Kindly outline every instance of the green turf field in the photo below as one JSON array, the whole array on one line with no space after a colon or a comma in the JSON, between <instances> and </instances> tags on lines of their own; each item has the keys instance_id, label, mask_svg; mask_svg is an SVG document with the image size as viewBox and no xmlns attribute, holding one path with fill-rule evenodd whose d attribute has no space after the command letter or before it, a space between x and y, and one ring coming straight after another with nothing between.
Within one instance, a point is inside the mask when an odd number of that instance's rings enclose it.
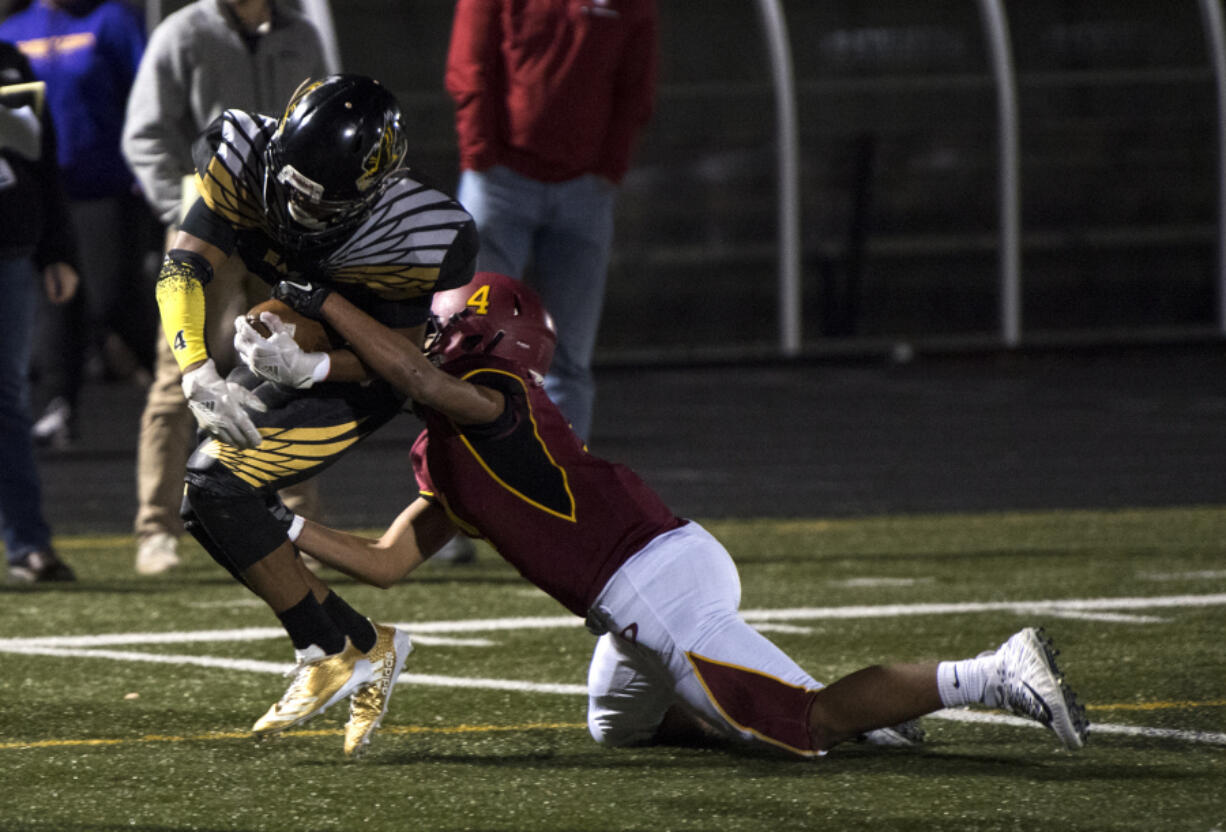
<instances>
[{"instance_id":1,"label":"green turf field","mask_svg":"<svg viewBox=\"0 0 1226 832\"><path fill-rule=\"evenodd\" d=\"M1061 650L1060 661L1093 721L1088 748L1069 754L1045 731L1000 720L970 721L980 710L926 718L928 741L923 748L882 750L851 744L813 762L703 749L601 750L586 735L582 687L592 638L580 624L487 551L474 567L426 566L412 582L382 593L326 573L355 607L407 626L417 643L382 729L364 760L346 763L340 752L344 705L277 741L257 745L245 730L283 691L291 651L270 613L194 548L184 570L162 579L134 576L131 539L62 538L57 544L82 578L75 586L0 589L0 830L157 830L364 830L833 830L866 829L1226 830L1226 508L785 521L723 521L708 523L741 565L745 614L819 679L829 680L870 662L973 656L1030 623L1045 625Z\"/></svg>"}]
</instances>

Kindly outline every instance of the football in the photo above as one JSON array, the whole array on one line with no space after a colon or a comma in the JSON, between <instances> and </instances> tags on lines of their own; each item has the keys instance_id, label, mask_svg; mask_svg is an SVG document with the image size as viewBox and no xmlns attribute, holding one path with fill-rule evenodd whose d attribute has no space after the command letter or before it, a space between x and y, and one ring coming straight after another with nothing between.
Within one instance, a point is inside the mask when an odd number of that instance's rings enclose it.
<instances>
[{"instance_id":1,"label":"football","mask_svg":"<svg viewBox=\"0 0 1226 832\"><path fill-rule=\"evenodd\" d=\"M322 323L304 316L282 301L275 299L269 299L254 306L246 314L247 321L261 336L267 337L271 334L268 327L258 318L263 311L271 312L279 317L282 323L294 325L293 339L306 352L328 351L339 346L341 342L336 333Z\"/></svg>"}]
</instances>

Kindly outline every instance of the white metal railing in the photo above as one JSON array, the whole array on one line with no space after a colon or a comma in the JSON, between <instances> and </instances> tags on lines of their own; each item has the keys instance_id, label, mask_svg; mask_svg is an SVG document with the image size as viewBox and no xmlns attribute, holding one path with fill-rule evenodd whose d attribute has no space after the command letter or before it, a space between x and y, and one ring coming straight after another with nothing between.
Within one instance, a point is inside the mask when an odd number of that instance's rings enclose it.
<instances>
[{"instance_id":1,"label":"white metal railing","mask_svg":"<svg viewBox=\"0 0 1226 832\"><path fill-rule=\"evenodd\" d=\"M1019 346L1021 335L1021 268L1019 131L1016 74L1013 62L1008 22L1002 0L978 0L987 39L997 93L998 133L998 151L1000 299L1000 336L1004 346L1011 348Z\"/></svg>"},{"instance_id":2,"label":"white metal railing","mask_svg":"<svg viewBox=\"0 0 1226 832\"><path fill-rule=\"evenodd\" d=\"M1017 94L1017 79L1004 0L977 0L984 30L997 98L998 140L1000 340L1008 349L1020 345L1022 336L1022 318L1020 133ZM802 297L800 281L801 242L799 233L798 148L794 79L785 17L779 0L758 0L757 7L764 26L775 93L778 165L778 247L779 351L787 357L799 353L802 340ZM1222 0L1198 0L1217 94L1218 227L1217 232L1217 330L1226 335L1226 26L1223 19Z\"/></svg>"},{"instance_id":3,"label":"white metal railing","mask_svg":"<svg viewBox=\"0 0 1226 832\"><path fill-rule=\"evenodd\" d=\"M755 0L768 51L774 95L777 156L778 272L778 350L784 357L799 354L803 340L801 264L799 136L794 73L787 24L781 0ZM1017 347L1022 339L1021 190L1017 79L1004 0L977 0L997 95L999 222L999 339L1005 347ZM1218 188L1217 264L1217 330L1226 335L1226 25L1223 20L1222 0L1198 0L1216 89ZM316 23L325 39L330 67L340 67L335 28L327 0L298 0L305 13ZM162 0L146 0L146 12L150 31L162 17Z\"/></svg>"},{"instance_id":4,"label":"white metal railing","mask_svg":"<svg viewBox=\"0 0 1226 832\"><path fill-rule=\"evenodd\" d=\"M793 68L785 17L779 0L758 0L758 9L765 32L774 85L777 140L778 202L778 243L779 247L778 302L779 350L786 357L800 353L802 337L801 246L799 181L800 177L799 141Z\"/></svg>"},{"instance_id":5,"label":"white metal railing","mask_svg":"<svg viewBox=\"0 0 1226 832\"><path fill-rule=\"evenodd\" d=\"M1208 50L1215 81L1217 112L1217 165L1218 196L1217 269L1217 328L1220 333L1226 334L1226 32L1223 27L1223 14L1220 0L1199 0L1202 19L1204 25Z\"/></svg>"},{"instance_id":6,"label":"white metal railing","mask_svg":"<svg viewBox=\"0 0 1226 832\"><path fill-rule=\"evenodd\" d=\"M299 0L304 14L315 24L323 42L325 56L325 66L330 73L337 73L341 71L342 65L333 17L328 0Z\"/></svg>"}]
</instances>

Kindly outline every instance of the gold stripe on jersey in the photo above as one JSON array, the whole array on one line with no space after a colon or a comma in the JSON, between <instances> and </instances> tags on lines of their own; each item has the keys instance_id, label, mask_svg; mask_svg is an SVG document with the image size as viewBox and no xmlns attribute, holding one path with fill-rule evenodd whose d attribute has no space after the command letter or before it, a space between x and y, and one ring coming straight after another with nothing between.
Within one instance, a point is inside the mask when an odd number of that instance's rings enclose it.
<instances>
[{"instance_id":1,"label":"gold stripe on jersey","mask_svg":"<svg viewBox=\"0 0 1226 832\"><path fill-rule=\"evenodd\" d=\"M200 450L203 454L216 459L228 470L249 485L258 488L311 469L339 455L360 439L362 435L358 428L359 422L353 421L338 425L310 428L259 428L264 441L255 449L239 449L215 440L209 442Z\"/></svg>"},{"instance_id":2,"label":"gold stripe on jersey","mask_svg":"<svg viewBox=\"0 0 1226 832\"><path fill-rule=\"evenodd\" d=\"M181 370L209 358L204 332L206 314L205 307L204 286L187 263L169 259L164 260L155 291L162 327L177 363Z\"/></svg>"},{"instance_id":3,"label":"gold stripe on jersey","mask_svg":"<svg viewBox=\"0 0 1226 832\"><path fill-rule=\"evenodd\" d=\"M220 140L204 170L197 169L197 188L208 207L225 220L239 228L254 228L263 229L267 227L262 195L263 179L260 149L264 146L266 133L272 123L271 119L237 110L227 110L223 117Z\"/></svg>"},{"instance_id":4,"label":"gold stripe on jersey","mask_svg":"<svg viewBox=\"0 0 1226 832\"><path fill-rule=\"evenodd\" d=\"M336 282L365 286L382 299L404 300L422 297L433 291L441 273L442 265L462 228L471 223L471 216L445 194L411 179L406 172L395 172L394 179L356 232L322 260L323 271Z\"/></svg>"},{"instance_id":5,"label":"gold stripe on jersey","mask_svg":"<svg viewBox=\"0 0 1226 832\"><path fill-rule=\"evenodd\" d=\"M560 511L531 498L502 479L486 461L466 436L460 432L459 438L478 463L498 485L526 503L548 514L570 522L576 522L576 505L566 469L555 461L541 435L525 388L524 397L534 437L545 460L558 473L568 504L566 512ZM474 376L481 373L491 373L505 376L515 382L523 389L524 381L512 373L491 368L479 368L462 375L463 380L469 380Z\"/></svg>"},{"instance_id":6,"label":"gold stripe on jersey","mask_svg":"<svg viewBox=\"0 0 1226 832\"><path fill-rule=\"evenodd\" d=\"M439 505L443 508L449 519L455 526L470 537L477 538L482 538L485 536L476 527L466 522L453 511L447 501L444 495L438 493L427 491L420 491L421 495L435 499Z\"/></svg>"},{"instance_id":7,"label":"gold stripe on jersey","mask_svg":"<svg viewBox=\"0 0 1226 832\"><path fill-rule=\"evenodd\" d=\"M440 271L439 266L430 266L403 264L372 265L364 265L338 268L330 274L336 283L348 283L363 286L382 298L392 300L403 300L421 297L432 291L437 281Z\"/></svg>"},{"instance_id":8,"label":"gold stripe on jersey","mask_svg":"<svg viewBox=\"0 0 1226 832\"><path fill-rule=\"evenodd\" d=\"M259 201L245 184L229 171L219 156L214 155L205 172L197 176L197 189L208 207L215 213L226 221L240 228L261 227L264 222L263 212L259 206Z\"/></svg>"}]
</instances>

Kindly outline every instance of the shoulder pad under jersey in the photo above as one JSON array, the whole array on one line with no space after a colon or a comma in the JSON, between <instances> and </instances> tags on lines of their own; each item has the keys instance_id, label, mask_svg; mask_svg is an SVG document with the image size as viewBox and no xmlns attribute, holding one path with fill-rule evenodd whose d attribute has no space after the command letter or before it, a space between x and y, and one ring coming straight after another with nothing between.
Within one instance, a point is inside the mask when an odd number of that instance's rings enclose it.
<instances>
[{"instance_id":1,"label":"shoulder pad under jersey","mask_svg":"<svg viewBox=\"0 0 1226 832\"><path fill-rule=\"evenodd\" d=\"M372 208L369 215L348 239L341 243L322 259L323 270L336 282L363 285L383 299L404 300L425 296L434 291L445 259L454 245L470 245L471 235L460 233L473 223L472 217L450 196L416 179L406 170L392 175L394 179Z\"/></svg>"},{"instance_id":2,"label":"shoulder pad under jersey","mask_svg":"<svg viewBox=\"0 0 1226 832\"><path fill-rule=\"evenodd\" d=\"M268 225L263 196L264 161L263 152L278 123L270 117L235 109L225 111L210 125L193 146L197 188L208 207L219 216L239 229L266 229Z\"/></svg>"}]
</instances>

